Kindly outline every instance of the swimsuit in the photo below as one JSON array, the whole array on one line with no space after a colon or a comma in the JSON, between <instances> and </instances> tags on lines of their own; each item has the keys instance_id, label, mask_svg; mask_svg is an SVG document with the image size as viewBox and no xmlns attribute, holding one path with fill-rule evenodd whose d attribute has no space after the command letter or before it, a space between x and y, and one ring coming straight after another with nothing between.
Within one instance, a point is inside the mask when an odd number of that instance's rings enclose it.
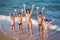
<instances>
[{"instance_id":1,"label":"swimsuit","mask_svg":"<svg viewBox=\"0 0 60 40\"><path fill-rule=\"evenodd\" d=\"M11 27L14 27L14 24L11 24Z\"/></svg>"},{"instance_id":2,"label":"swimsuit","mask_svg":"<svg viewBox=\"0 0 60 40\"><path fill-rule=\"evenodd\" d=\"M38 26L42 26L42 24L38 24Z\"/></svg>"},{"instance_id":3,"label":"swimsuit","mask_svg":"<svg viewBox=\"0 0 60 40\"><path fill-rule=\"evenodd\" d=\"M49 29L46 28L43 30L47 31Z\"/></svg>"},{"instance_id":4,"label":"swimsuit","mask_svg":"<svg viewBox=\"0 0 60 40\"><path fill-rule=\"evenodd\" d=\"M22 23L18 23L18 25L22 25Z\"/></svg>"}]
</instances>

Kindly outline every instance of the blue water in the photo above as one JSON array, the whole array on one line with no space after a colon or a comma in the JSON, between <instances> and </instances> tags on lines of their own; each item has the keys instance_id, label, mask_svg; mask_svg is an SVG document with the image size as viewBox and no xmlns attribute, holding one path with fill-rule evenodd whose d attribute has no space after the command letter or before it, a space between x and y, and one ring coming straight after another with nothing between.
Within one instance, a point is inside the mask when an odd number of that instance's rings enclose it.
<instances>
[{"instance_id":1,"label":"blue water","mask_svg":"<svg viewBox=\"0 0 60 40\"><path fill-rule=\"evenodd\" d=\"M37 19L36 12L36 6L39 6L40 7L39 11L41 12L41 9L44 5L46 7L44 11L44 16L47 18L54 18L55 20L53 23L53 25L57 25L60 26L60 0L0 0L0 15L8 15L8 13L14 13L14 11L15 7L18 11L16 12L21 12L22 7L23 9L23 4L26 3L27 7L25 8L31 9L32 4L35 4L35 6L32 16L33 19Z\"/></svg>"}]
</instances>

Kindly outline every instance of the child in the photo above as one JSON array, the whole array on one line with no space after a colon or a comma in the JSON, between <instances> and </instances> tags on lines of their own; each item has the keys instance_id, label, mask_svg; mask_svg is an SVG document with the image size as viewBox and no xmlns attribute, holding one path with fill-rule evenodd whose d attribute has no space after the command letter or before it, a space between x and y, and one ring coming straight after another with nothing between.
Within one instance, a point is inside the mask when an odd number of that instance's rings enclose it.
<instances>
[{"instance_id":1,"label":"child","mask_svg":"<svg viewBox=\"0 0 60 40\"><path fill-rule=\"evenodd\" d=\"M15 19L13 14L10 15L9 13L11 21L11 25L12 33L16 31L14 29L14 25Z\"/></svg>"},{"instance_id":2,"label":"child","mask_svg":"<svg viewBox=\"0 0 60 40\"><path fill-rule=\"evenodd\" d=\"M39 13L38 11L39 7L37 7L37 11L38 21L38 31L42 31L42 27L43 17L44 6L42 9L42 14L41 12Z\"/></svg>"},{"instance_id":3,"label":"child","mask_svg":"<svg viewBox=\"0 0 60 40\"><path fill-rule=\"evenodd\" d=\"M16 14L16 15L18 19L18 26L19 34L21 32L22 34L22 14L20 13L18 14Z\"/></svg>"},{"instance_id":4,"label":"child","mask_svg":"<svg viewBox=\"0 0 60 40\"><path fill-rule=\"evenodd\" d=\"M48 28L49 24L53 22L54 20L53 18L52 21L49 22L48 19L45 19L44 22L44 38L47 39L48 37Z\"/></svg>"},{"instance_id":5,"label":"child","mask_svg":"<svg viewBox=\"0 0 60 40\"><path fill-rule=\"evenodd\" d=\"M30 30L30 35L32 32L32 24L31 17L34 6L33 4L31 12L29 9L25 9L25 3L24 6L24 10L26 17L26 28L28 33L28 26Z\"/></svg>"},{"instance_id":6,"label":"child","mask_svg":"<svg viewBox=\"0 0 60 40\"><path fill-rule=\"evenodd\" d=\"M42 31L42 24L43 18L42 17L42 13L41 12L37 15L38 17L38 30L41 31Z\"/></svg>"}]
</instances>

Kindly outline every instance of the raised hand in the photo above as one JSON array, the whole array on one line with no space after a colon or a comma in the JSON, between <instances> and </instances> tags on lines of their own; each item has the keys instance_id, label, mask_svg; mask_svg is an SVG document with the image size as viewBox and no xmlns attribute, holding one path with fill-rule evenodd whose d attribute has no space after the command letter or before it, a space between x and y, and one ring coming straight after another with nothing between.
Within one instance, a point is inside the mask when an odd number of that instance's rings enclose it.
<instances>
[{"instance_id":1,"label":"raised hand","mask_svg":"<svg viewBox=\"0 0 60 40\"><path fill-rule=\"evenodd\" d=\"M34 8L34 3L32 6L31 12L31 14Z\"/></svg>"},{"instance_id":2,"label":"raised hand","mask_svg":"<svg viewBox=\"0 0 60 40\"><path fill-rule=\"evenodd\" d=\"M16 15L17 13L17 9L14 9L14 12L16 12L12 15Z\"/></svg>"},{"instance_id":3,"label":"raised hand","mask_svg":"<svg viewBox=\"0 0 60 40\"><path fill-rule=\"evenodd\" d=\"M21 10L23 14L23 9L21 9Z\"/></svg>"},{"instance_id":4,"label":"raised hand","mask_svg":"<svg viewBox=\"0 0 60 40\"><path fill-rule=\"evenodd\" d=\"M46 9L44 8L46 7L42 7L42 10Z\"/></svg>"},{"instance_id":5,"label":"raised hand","mask_svg":"<svg viewBox=\"0 0 60 40\"><path fill-rule=\"evenodd\" d=\"M9 15L11 15L10 12Z\"/></svg>"},{"instance_id":6,"label":"raised hand","mask_svg":"<svg viewBox=\"0 0 60 40\"><path fill-rule=\"evenodd\" d=\"M16 11L18 10L14 9L15 12L18 12Z\"/></svg>"},{"instance_id":7,"label":"raised hand","mask_svg":"<svg viewBox=\"0 0 60 40\"><path fill-rule=\"evenodd\" d=\"M37 5L36 9L37 7L37 14L38 12L39 7Z\"/></svg>"},{"instance_id":8,"label":"raised hand","mask_svg":"<svg viewBox=\"0 0 60 40\"><path fill-rule=\"evenodd\" d=\"M39 9L38 5L37 8L36 6L37 10Z\"/></svg>"},{"instance_id":9,"label":"raised hand","mask_svg":"<svg viewBox=\"0 0 60 40\"><path fill-rule=\"evenodd\" d=\"M45 15L43 19L47 19L45 17Z\"/></svg>"},{"instance_id":10,"label":"raised hand","mask_svg":"<svg viewBox=\"0 0 60 40\"><path fill-rule=\"evenodd\" d=\"M54 19L51 20L54 21Z\"/></svg>"},{"instance_id":11,"label":"raised hand","mask_svg":"<svg viewBox=\"0 0 60 40\"><path fill-rule=\"evenodd\" d=\"M33 9L34 5L34 3L32 6Z\"/></svg>"},{"instance_id":12,"label":"raised hand","mask_svg":"<svg viewBox=\"0 0 60 40\"><path fill-rule=\"evenodd\" d=\"M27 4L22 5L25 7L26 5Z\"/></svg>"},{"instance_id":13,"label":"raised hand","mask_svg":"<svg viewBox=\"0 0 60 40\"><path fill-rule=\"evenodd\" d=\"M24 10L23 10L26 15L26 4L23 4Z\"/></svg>"},{"instance_id":14,"label":"raised hand","mask_svg":"<svg viewBox=\"0 0 60 40\"><path fill-rule=\"evenodd\" d=\"M52 21L49 22L49 24L53 22L54 20L53 18Z\"/></svg>"}]
</instances>

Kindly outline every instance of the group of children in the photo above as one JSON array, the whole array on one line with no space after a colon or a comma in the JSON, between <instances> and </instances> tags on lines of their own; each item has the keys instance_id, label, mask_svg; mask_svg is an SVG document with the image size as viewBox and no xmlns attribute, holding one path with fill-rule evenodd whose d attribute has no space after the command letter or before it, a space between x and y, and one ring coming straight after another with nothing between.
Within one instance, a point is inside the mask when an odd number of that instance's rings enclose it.
<instances>
[{"instance_id":1,"label":"group of children","mask_svg":"<svg viewBox=\"0 0 60 40\"><path fill-rule=\"evenodd\" d=\"M43 28L44 30L44 34L46 34L48 29L48 25L54 21L54 19L51 19L53 20L49 22L48 19L45 19L43 18L44 16L43 17L44 7L42 8L42 12L38 12L39 7L37 7L37 12L38 24L38 31L42 31ZM24 3L24 11L26 18L26 29L28 34L28 30L29 30L32 35L32 22L31 18L32 12L34 8L34 4L32 5L32 9L31 10L27 9L26 10L26 5ZM18 26L19 32L20 30L22 34L22 14L20 13L17 14L14 14L17 16L18 20ZM15 20L14 15L10 15L11 20L11 24L12 32L14 31L14 20L15 22L14 18ZM42 23L43 24L44 21L44 27L43 27ZM30 29L28 29L28 28L29 28Z\"/></svg>"}]
</instances>

